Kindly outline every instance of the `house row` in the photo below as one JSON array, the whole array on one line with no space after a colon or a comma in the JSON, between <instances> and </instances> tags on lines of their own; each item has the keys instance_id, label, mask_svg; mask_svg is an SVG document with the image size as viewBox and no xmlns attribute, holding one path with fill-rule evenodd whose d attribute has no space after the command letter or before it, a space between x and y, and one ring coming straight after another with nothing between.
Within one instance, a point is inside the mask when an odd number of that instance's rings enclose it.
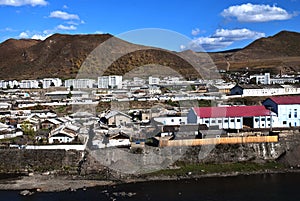
<instances>
[{"instance_id":1,"label":"house row","mask_svg":"<svg viewBox=\"0 0 300 201\"><path fill-rule=\"evenodd\" d=\"M248 84L245 84L241 85L237 85L230 89L230 95L239 95L243 97L254 96L272 96L285 95L300 94L300 85L264 85Z\"/></svg>"},{"instance_id":2,"label":"house row","mask_svg":"<svg viewBox=\"0 0 300 201\"><path fill-rule=\"evenodd\" d=\"M19 80L21 81L14 80L10 81L0 80L0 88L6 89L11 88L31 89L44 88L56 87L60 87L62 84L62 80L59 78L43 78L45 79L37 80Z\"/></svg>"}]
</instances>

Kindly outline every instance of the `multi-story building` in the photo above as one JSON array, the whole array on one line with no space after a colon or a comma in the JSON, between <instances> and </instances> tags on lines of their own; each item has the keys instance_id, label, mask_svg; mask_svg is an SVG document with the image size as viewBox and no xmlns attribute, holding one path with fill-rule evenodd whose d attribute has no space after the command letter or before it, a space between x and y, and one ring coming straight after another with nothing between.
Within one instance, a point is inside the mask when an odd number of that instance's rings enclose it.
<instances>
[{"instance_id":1,"label":"multi-story building","mask_svg":"<svg viewBox=\"0 0 300 201\"><path fill-rule=\"evenodd\" d=\"M278 127L293 127L300 126L300 96L282 96L280 97L271 97L266 99L263 103L264 106L271 109L271 110L277 114L278 120Z\"/></svg>"},{"instance_id":2,"label":"multi-story building","mask_svg":"<svg viewBox=\"0 0 300 201\"><path fill-rule=\"evenodd\" d=\"M39 82L36 80L21 80L19 83L19 88L28 89L39 88Z\"/></svg>"},{"instance_id":3,"label":"multi-story building","mask_svg":"<svg viewBox=\"0 0 300 201\"><path fill-rule=\"evenodd\" d=\"M91 79L69 79L65 81L65 87L67 88L71 88L69 87L74 86L72 87L78 89L89 88L93 88L94 82L95 84L95 80Z\"/></svg>"},{"instance_id":4,"label":"multi-story building","mask_svg":"<svg viewBox=\"0 0 300 201\"><path fill-rule=\"evenodd\" d=\"M0 83L0 88L6 89L9 88L14 88L19 86L19 82L15 80L5 81L6 80L1 80Z\"/></svg>"},{"instance_id":5,"label":"multi-story building","mask_svg":"<svg viewBox=\"0 0 300 201\"><path fill-rule=\"evenodd\" d=\"M42 80L41 81L43 85L43 88L49 88L53 86L54 87L58 87L62 85L62 80L58 78L45 78Z\"/></svg>"},{"instance_id":6,"label":"multi-story building","mask_svg":"<svg viewBox=\"0 0 300 201\"><path fill-rule=\"evenodd\" d=\"M160 81L160 78L156 77L154 77L150 76L149 79L149 85L158 85Z\"/></svg>"},{"instance_id":7,"label":"multi-story building","mask_svg":"<svg viewBox=\"0 0 300 201\"><path fill-rule=\"evenodd\" d=\"M255 78L256 85L257 84L270 84L270 73L264 73L266 74L252 75L250 76L250 80L254 78Z\"/></svg>"},{"instance_id":8,"label":"multi-story building","mask_svg":"<svg viewBox=\"0 0 300 201\"><path fill-rule=\"evenodd\" d=\"M122 76L115 75L111 75L109 76L104 76L98 77L98 88L108 89L109 88L114 89L112 88L122 89Z\"/></svg>"}]
</instances>

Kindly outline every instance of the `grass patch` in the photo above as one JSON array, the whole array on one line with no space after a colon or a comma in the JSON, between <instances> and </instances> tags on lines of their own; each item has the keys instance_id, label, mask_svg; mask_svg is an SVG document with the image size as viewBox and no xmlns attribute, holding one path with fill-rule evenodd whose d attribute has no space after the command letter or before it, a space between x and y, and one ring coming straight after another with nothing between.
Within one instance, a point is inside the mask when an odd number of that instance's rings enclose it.
<instances>
[{"instance_id":1,"label":"grass patch","mask_svg":"<svg viewBox=\"0 0 300 201\"><path fill-rule=\"evenodd\" d=\"M193 174L194 175L202 175L216 173L231 173L235 172L244 173L248 173L269 170L279 170L284 168L284 165L276 162L257 163L247 162L242 162L238 163L234 163L214 164L177 164L178 168L174 169L167 169L161 170L147 174L150 176L157 176L161 175L166 176L184 176L188 174L189 172Z\"/></svg>"}]
</instances>

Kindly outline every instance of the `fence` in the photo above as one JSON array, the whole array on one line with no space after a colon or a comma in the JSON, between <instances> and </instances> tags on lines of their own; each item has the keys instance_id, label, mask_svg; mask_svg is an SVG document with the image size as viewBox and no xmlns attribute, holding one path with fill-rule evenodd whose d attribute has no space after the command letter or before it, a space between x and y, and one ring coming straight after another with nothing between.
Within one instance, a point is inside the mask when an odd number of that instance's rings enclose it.
<instances>
[{"instance_id":1,"label":"fence","mask_svg":"<svg viewBox=\"0 0 300 201\"><path fill-rule=\"evenodd\" d=\"M171 140L160 138L159 142L159 146L161 147L180 146L198 146L202 145L221 144L236 144L251 143L255 143L274 142L278 142L278 136L256 136L254 137L222 137L218 138L200 139L191 139L175 140Z\"/></svg>"}]
</instances>

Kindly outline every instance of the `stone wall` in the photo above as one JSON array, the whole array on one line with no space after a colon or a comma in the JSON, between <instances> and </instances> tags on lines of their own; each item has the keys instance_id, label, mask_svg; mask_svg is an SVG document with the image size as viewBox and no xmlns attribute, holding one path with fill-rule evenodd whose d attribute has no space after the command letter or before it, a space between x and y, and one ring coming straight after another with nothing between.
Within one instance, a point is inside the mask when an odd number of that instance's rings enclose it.
<instances>
[{"instance_id":1,"label":"stone wall","mask_svg":"<svg viewBox=\"0 0 300 201\"><path fill-rule=\"evenodd\" d=\"M1 149L0 152L0 172L14 172L35 171L39 171L39 172L55 170L63 170L76 169L79 163L82 159L82 152L76 151L70 150L72 151L58 150L37 150Z\"/></svg>"}]
</instances>

